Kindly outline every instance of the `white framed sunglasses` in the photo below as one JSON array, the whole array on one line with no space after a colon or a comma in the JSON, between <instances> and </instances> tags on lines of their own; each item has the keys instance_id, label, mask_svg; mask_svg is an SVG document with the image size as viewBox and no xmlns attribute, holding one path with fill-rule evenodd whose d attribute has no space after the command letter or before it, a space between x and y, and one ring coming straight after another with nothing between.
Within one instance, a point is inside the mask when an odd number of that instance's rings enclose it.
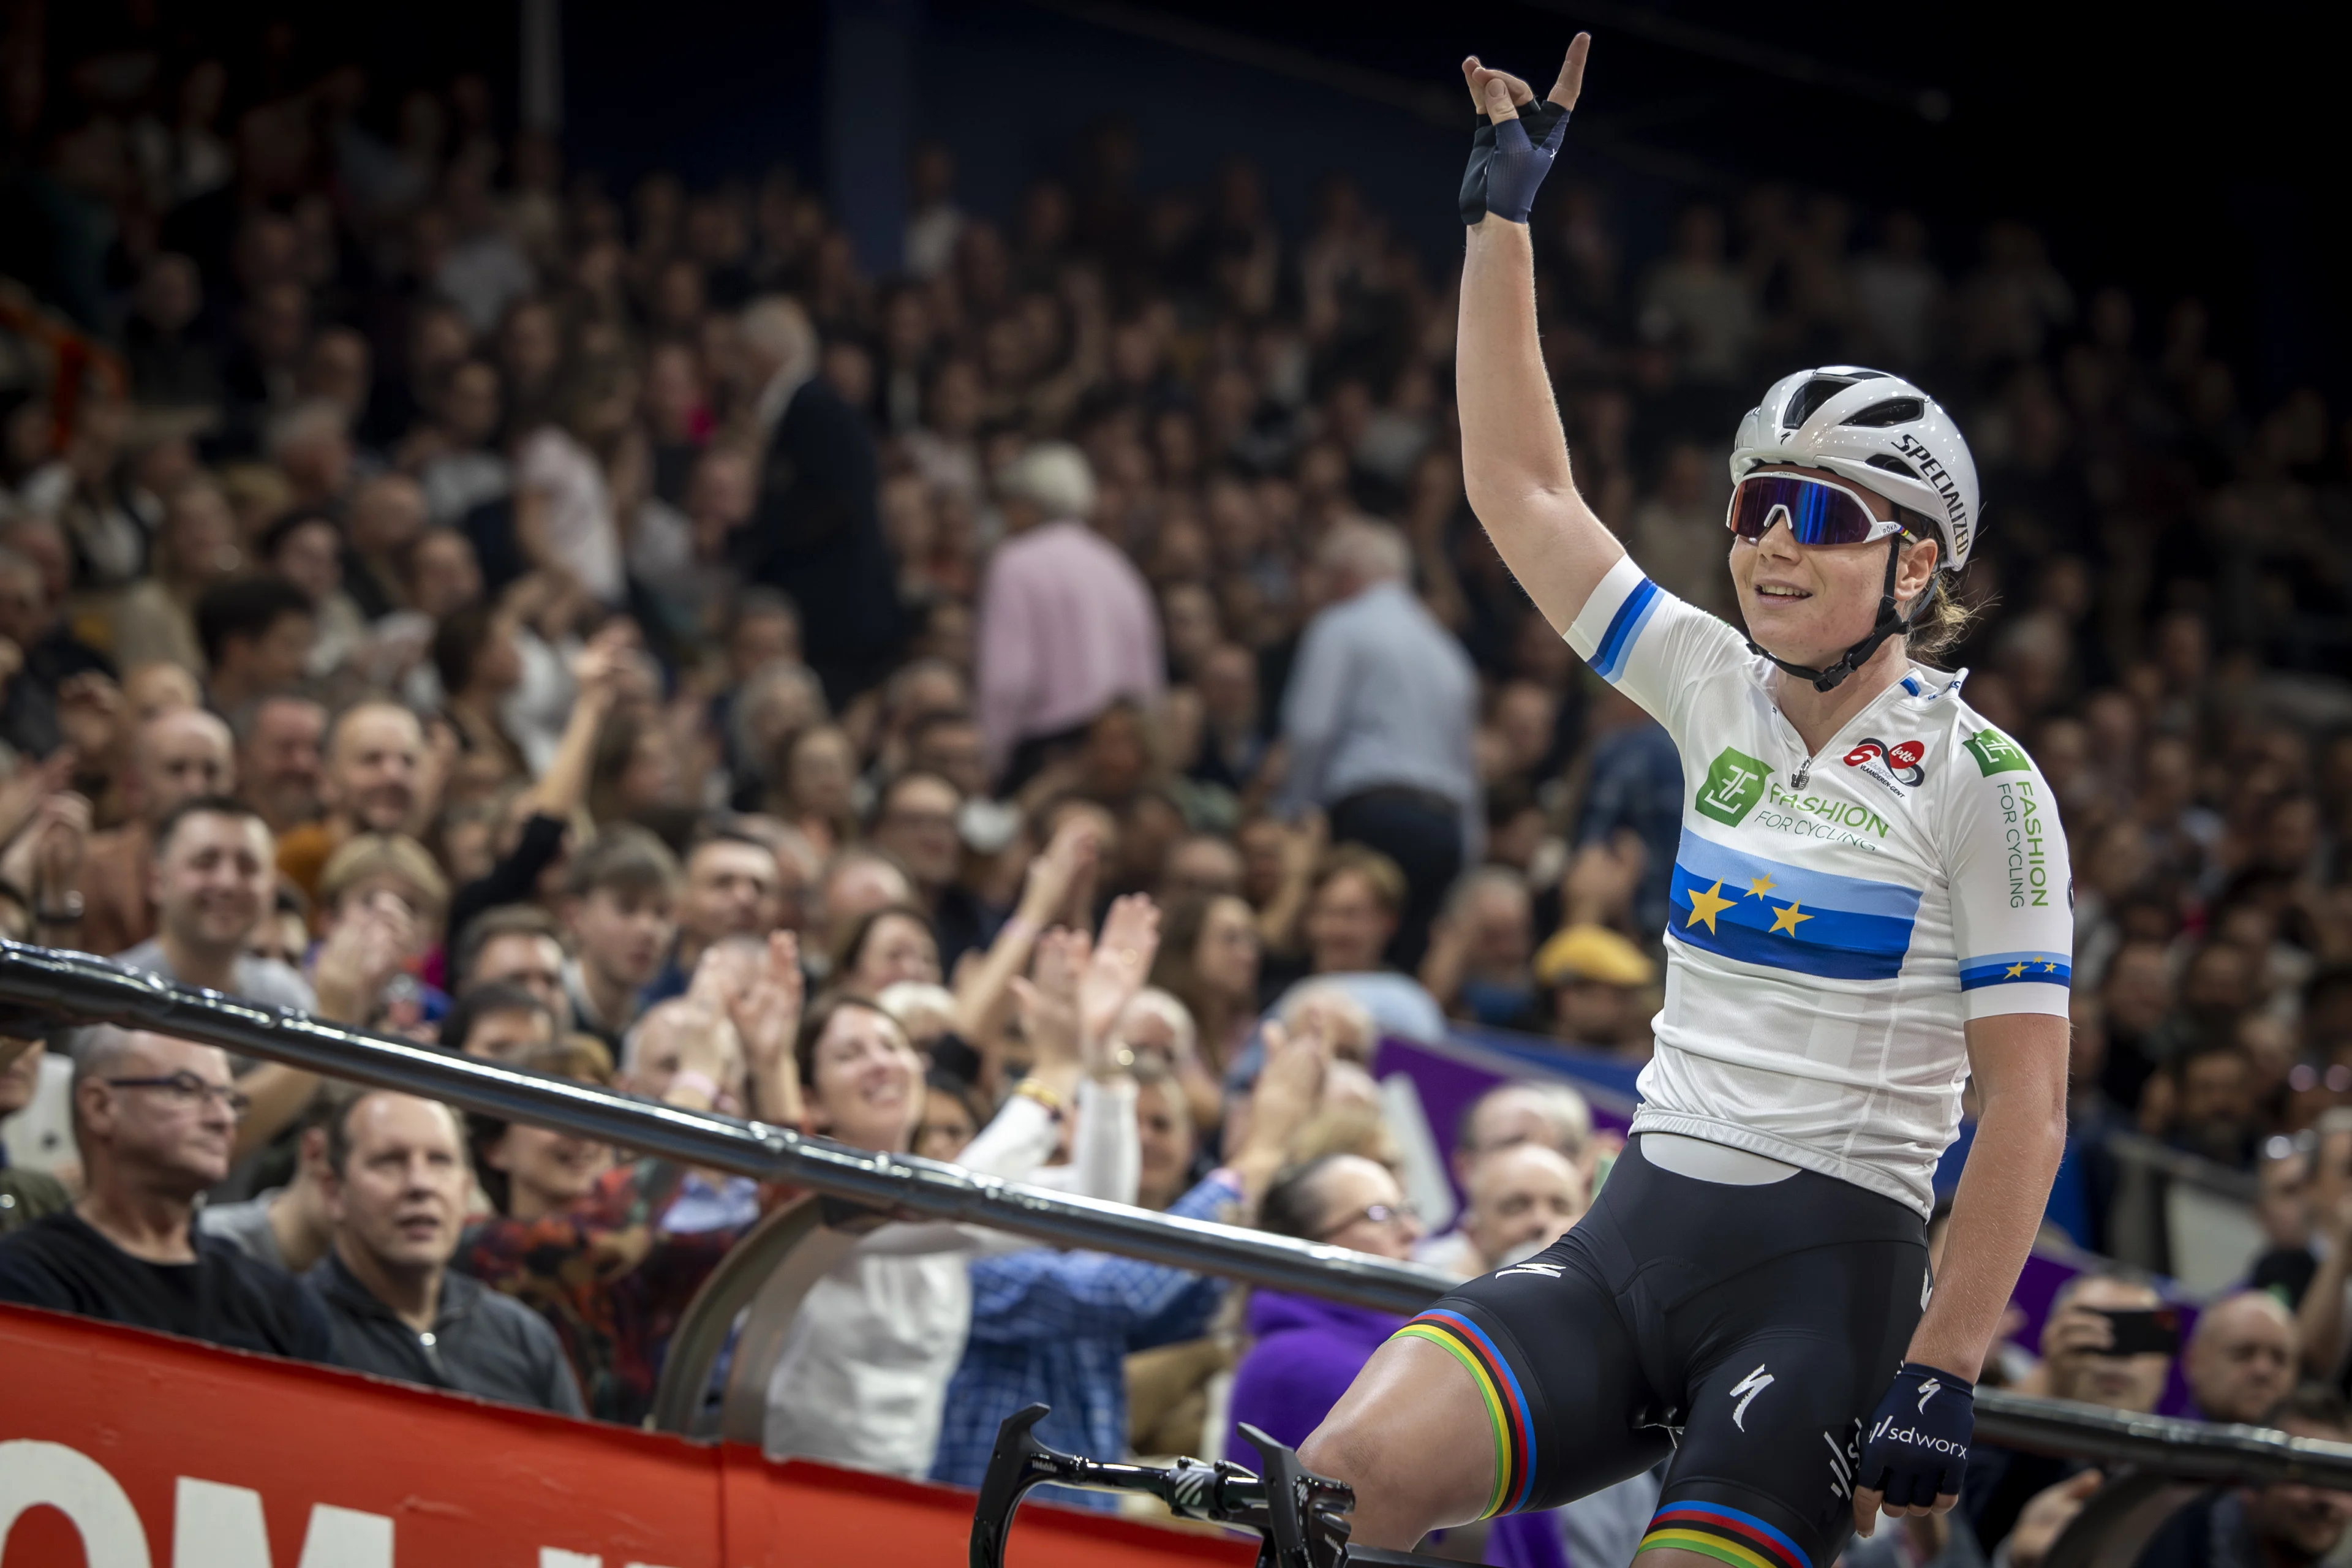
<instances>
[{"instance_id":1,"label":"white framed sunglasses","mask_svg":"<svg viewBox=\"0 0 2352 1568\"><path fill-rule=\"evenodd\" d=\"M1907 531L1899 518L1877 518L1859 491L1835 479L1794 472L1774 471L1748 474L1736 484L1727 512L1727 529L1750 543L1759 542L1777 521L1786 521L1795 542L1804 546L1843 545L1871 542Z\"/></svg>"}]
</instances>

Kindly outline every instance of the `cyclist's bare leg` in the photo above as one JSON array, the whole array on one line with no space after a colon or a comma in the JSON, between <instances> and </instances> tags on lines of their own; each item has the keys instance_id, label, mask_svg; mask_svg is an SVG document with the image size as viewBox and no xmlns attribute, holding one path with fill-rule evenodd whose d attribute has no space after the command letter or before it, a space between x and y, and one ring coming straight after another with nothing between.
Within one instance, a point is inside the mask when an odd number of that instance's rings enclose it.
<instances>
[{"instance_id":1,"label":"cyclist's bare leg","mask_svg":"<svg viewBox=\"0 0 2352 1568\"><path fill-rule=\"evenodd\" d=\"M1495 1427L1471 1374L1447 1352L1421 1339L1400 1336L1382 1344L1299 1452L1307 1469L1350 1484L1357 1494L1349 1540L1362 1545L1410 1551L1429 1530L1470 1522L1483 1515L1495 1487Z\"/></svg>"}]
</instances>

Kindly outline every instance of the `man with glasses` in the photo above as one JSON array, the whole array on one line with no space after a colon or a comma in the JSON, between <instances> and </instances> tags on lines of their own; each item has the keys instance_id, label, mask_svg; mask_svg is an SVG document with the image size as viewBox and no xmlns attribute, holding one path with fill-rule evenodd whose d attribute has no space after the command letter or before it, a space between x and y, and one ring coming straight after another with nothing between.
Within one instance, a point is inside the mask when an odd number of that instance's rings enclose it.
<instances>
[{"instance_id":1,"label":"man with glasses","mask_svg":"<svg viewBox=\"0 0 2352 1568\"><path fill-rule=\"evenodd\" d=\"M320 1362L331 1361L328 1325L318 1306L291 1278L249 1258L229 1242L199 1232L193 1223L198 1196L226 1177L246 1102L219 1048L109 1026L89 1030L78 1053L72 1087L75 1132L85 1171L86 1192L73 1206L0 1240L0 1300L199 1339L225 1346Z\"/></svg>"}]
</instances>

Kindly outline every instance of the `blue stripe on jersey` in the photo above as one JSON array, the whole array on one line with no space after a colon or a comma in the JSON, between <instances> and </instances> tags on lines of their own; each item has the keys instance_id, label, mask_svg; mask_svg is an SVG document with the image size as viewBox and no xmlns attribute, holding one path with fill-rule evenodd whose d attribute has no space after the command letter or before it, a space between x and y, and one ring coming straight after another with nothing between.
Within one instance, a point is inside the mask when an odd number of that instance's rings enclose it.
<instances>
[{"instance_id":1,"label":"blue stripe on jersey","mask_svg":"<svg viewBox=\"0 0 2352 1568\"><path fill-rule=\"evenodd\" d=\"M1962 962L1959 972L1961 988L1965 991L2000 984L2035 983L2069 985L2071 981L2070 953L2020 952L1976 956Z\"/></svg>"},{"instance_id":2,"label":"blue stripe on jersey","mask_svg":"<svg viewBox=\"0 0 2352 1568\"><path fill-rule=\"evenodd\" d=\"M1811 871L1740 853L1686 831L1670 887L1669 934L1684 942L1738 962L1828 978L1882 981L1897 976L1909 948L1919 893L1896 885Z\"/></svg>"},{"instance_id":3,"label":"blue stripe on jersey","mask_svg":"<svg viewBox=\"0 0 2352 1568\"><path fill-rule=\"evenodd\" d=\"M1817 906L1853 913L1883 916L1907 923L1916 918L1922 894L1918 889L1894 883L1833 874L1787 864L1737 849L1685 827L1676 853L1676 861L1706 883L1717 879L1746 892L1753 890L1780 901L1801 900L1809 910Z\"/></svg>"},{"instance_id":4,"label":"blue stripe on jersey","mask_svg":"<svg viewBox=\"0 0 2352 1568\"><path fill-rule=\"evenodd\" d=\"M1611 620L1589 662L1595 672L1614 683L1622 673L1625 658L1655 609L1659 591L1652 581L1644 576L1628 594Z\"/></svg>"}]
</instances>

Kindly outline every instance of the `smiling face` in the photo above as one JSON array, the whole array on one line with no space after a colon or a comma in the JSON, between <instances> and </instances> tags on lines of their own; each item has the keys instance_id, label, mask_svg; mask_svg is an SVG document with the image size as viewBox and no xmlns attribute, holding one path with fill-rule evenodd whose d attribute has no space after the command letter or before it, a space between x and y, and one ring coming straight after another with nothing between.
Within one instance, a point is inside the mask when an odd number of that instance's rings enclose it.
<instances>
[{"instance_id":1,"label":"smiling face","mask_svg":"<svg viewBox=\"0 0 2352 1568\"><path fill-rule=\"evenodd\" d=\"M586 1196L612 1161L611 1146L551 1130L513 1124L484 1153L485 1163L508 1174L509 1188L509 1216L527 1221L560 1211Z\"/></svg>"},{"instance_id":2,"label":"smiling face","mask_svg":"<svg viewBox=\"0 0 2352 1568\"><path fill-rule=\"evenodd\" d=\"M180 817L168 840L158 846L152 874L152 889L163 931L191 954L233 958L273 901L276 873L273 842L260 818L200 809Z\"/></svg>"},{"instance_id":3,"label":"smiling face","mask_svg":"<svg viewBox=\"0 0 2352 1568\"><path fill-rule=\"evenodd\" d=\"M832 1012L815 1043L810 1066L809 1100L819 1130L841 1142L867 1149L904 1152L926 1107L923 1063L895 1022L869 1006L845 1005Z\"/></svg>"},{"instance_id":4,"label":"smiling face","mask_svg":"<svg viewBox=\"0 0 2352 1568\"><path fill-rule=\"evenodd\" d=\"M413 808L425 758L424 737L415 717L404 709L376 702L349 711L335 728L327 762L330 803L352 816L369 831L386 833L402 831Z\"/></svg>"},{"instance_id":5,"label":"smiling face","mask_svg":"<svg viewBox=\"0 0 2352 1568\"><path fill-rule=\"evenodd\" d=\"M1776 520L1767 533L1753 544L1732 534L1728 558L1742 615L1751 638L1780 658L1820 668L1835 661L1843 650L1869 635L1876 619L1889 547L1885 541L1838 546L1798 545L1787 522ZM1930 582L1940 546L1928 540L1905 545L1895 584L1898 603L1906 606ZM1751 472L1793 472L1834 480L1859 496L1876 518L1892 519L1895 509L1887 500L1824 470L1771 463Z\"/></svg>"}]
</instances>

